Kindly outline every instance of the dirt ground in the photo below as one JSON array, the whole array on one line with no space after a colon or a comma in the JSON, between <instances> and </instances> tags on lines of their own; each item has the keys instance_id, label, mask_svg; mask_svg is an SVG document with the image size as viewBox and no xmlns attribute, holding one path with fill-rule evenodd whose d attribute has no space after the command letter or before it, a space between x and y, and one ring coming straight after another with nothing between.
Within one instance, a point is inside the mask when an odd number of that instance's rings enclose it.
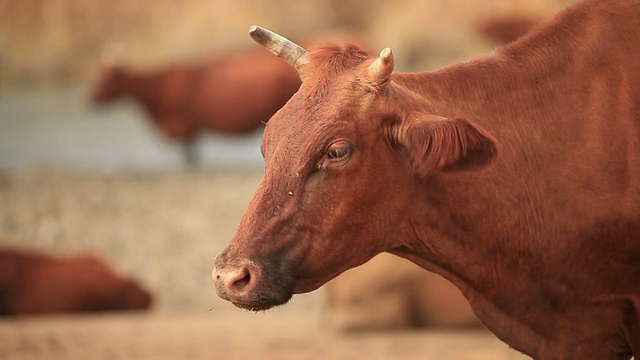
<instances>
[{"instance_id":1,"label":"dirt ground","mask_svg":"<svg viewBox=\"0 0 640 360\"><path fill-rule=\"evenodd\" d=\"M3 359L36 360L63 359L71 360L100 359L274 359L369 359L484 360L525 359L484 331L408 331L346 335L333 332L325 327L317 313L283 309L264 314L252 314L234 310L218 312L167 314L134 314L57 317L0 322L0 353Z\"/></svg>"},{"instance_id":2,"label":"dirt ground","mask_svg":"<svg viewBox=\"0 0 640 360\"><path fill-rule=\"evenodd\" d=\"M57 168L31 168L0 175L0 243L36 249L62 255L80 252L93 252L105 257L122 273L136 278L155 293L155 306L151 312L8 319L0 319L0 359L217 359L471 359L484 360L519 359L524 358L483 330L448 331L433 329L418 331L384 332L345 335L330 329L323 319L323 290L294 297L291 303L281 308L258 314L238 310L215 296L210 278L211 263L214 256L230 239L261 175L259 171L179 171L162 173L108 172L68 170Z\"/></svg>"}]
</instances>

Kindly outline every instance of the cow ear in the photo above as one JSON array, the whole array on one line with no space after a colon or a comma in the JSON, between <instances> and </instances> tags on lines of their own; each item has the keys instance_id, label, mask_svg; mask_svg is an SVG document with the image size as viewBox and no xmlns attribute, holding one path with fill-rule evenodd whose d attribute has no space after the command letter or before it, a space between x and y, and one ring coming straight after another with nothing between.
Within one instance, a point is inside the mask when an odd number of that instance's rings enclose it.
<instances>
[{"instance_id":1,"label":"cow ear","mask_svg":"<svg viewBox=\"0 0 640 360\"><path fill-rule=\"evenodd\" d=\"M478 127L463 119L449 119L438 117L424 117L412 120L408 126L402 126L400 140L402 144L408 151L411 161L419 175L424 176L435 170L446 172L478 170L491 165L497 154L497 144L493 138Z\"/></svg>"}]
</instances>

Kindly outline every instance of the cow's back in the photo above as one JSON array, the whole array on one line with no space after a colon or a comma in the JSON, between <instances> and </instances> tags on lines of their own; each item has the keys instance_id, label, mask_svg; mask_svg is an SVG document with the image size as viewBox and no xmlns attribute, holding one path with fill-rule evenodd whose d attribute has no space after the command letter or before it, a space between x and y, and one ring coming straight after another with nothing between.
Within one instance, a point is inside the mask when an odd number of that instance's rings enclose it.
<instances>
[{"instance_id":1,"label":"cow's back","mask_svg":"<svg viewBox=\"0 0 640 360\"><path fill-rule=\"evenodd\" d=\"M240 133L254 130L261 127L293 95L300 85L300 80L296 72L285 63L267 52L261 51L235 54L231 54L217 58L205 64L199 74L194 79L194 83L191 88L185 88L184 92L189 95L188 103L189 107L185 109L185 113L192 115L198 126L212 130L230 133Z\"/></svg>"}]
</instances>

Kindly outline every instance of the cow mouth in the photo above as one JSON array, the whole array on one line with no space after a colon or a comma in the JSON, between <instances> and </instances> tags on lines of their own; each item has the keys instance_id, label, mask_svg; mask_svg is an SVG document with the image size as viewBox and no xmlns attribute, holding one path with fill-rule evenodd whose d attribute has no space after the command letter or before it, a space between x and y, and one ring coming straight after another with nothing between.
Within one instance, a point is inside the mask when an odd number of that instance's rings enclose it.
<instances>
[{"instance_id":1,"label":"cow mouth","mask_svg":"<svg viewBox=\"0 0 640 360\"><path fill-rule=\"evenodd\" d=\"M221 299L229 301L236 307L250 311L263 311L287 303L293 296L295 284L295 276L279 261L269 261L264 265L265 261L259 262L243 258L231 257L225 253L216 258L212 275L216 292Z\"/></svg>"},{"instance_id":2,"label":"cow mouth","mask_svg":"<svg viewBox=\"0 0 640 360\"><path fill-rule=\"evenodd\" d=\"M271 304L252 304L236 302L233 302L233 305L241 309L255 312L264 311L268 310L279 305Z\"/></svg>"},{"instance_id":3,"label":"cow mouth","mask_svg":"<svg viewBox=\"0 0 640 360\"><path fill-rule=\"evenodd\" d=\"M289 302L293 296L293 292L288 292L284 294L279 293L277 294L263 294L255 293L248 299L230 299L229 301L235 306L242 309L255 312L263 311L271 309L271 308L283 305Z\"/></svg>"}]
</instances>

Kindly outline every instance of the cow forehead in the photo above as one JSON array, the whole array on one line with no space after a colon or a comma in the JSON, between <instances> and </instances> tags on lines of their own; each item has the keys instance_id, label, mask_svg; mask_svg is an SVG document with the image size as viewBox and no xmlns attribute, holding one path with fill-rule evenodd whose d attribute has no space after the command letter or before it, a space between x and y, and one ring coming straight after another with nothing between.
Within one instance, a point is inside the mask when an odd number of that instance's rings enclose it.
<instances>
[{"instance_id":1,"label":"cow forehead","mask_svg":"<svg viewBox=\"0 0 640 360\"><path fill-rule=\"evenodd\" d=\"M323 55L324 48L312 55L313 61L299 90L282 109L277 112L267 124L263 139L263 154L267 156L281 150L287 152L289 157L308 157L325 144L328 138L341 136L350 137L358 136L357 132L349 131L359 127L359 122L373 120L372 103L377 94L365 80L368 69L367 55L355 48L333 49Z\"/></svg>"},{"instance_id":2,"label":"cow forehead","mask_svg":"<svg viewBox=\"0 0 640 360\"><path fill-rule=\"evenodd\" d=\"M267 124L263 137L262 151L266 158L278 154L279 162L283 161L291 164L306 161L323 150L331 141L337 138L352 139L356 136L355 127L356 120L354 114L348 114L337 107L325 106L319 104L311 108L304 106L303 102L289 104L279 111Z\"/></svg>"},{"instance_id":3,"label":"cow forehead","mask_svg":"<svg viewBox=\"0 0 640 360\"><path fill-rule=\"evenodd\" d=\"M328 80L320 87L315 81L310 84L303 83L300 89L283 108L278 111L267 124L265 132L278 137L284 134L305 136L315 127L324 125L328 123L355 122L359 120L359 115L367 111L375 94L367 88L356 74L349 72Z\"/></svg>"}]
</instances>

